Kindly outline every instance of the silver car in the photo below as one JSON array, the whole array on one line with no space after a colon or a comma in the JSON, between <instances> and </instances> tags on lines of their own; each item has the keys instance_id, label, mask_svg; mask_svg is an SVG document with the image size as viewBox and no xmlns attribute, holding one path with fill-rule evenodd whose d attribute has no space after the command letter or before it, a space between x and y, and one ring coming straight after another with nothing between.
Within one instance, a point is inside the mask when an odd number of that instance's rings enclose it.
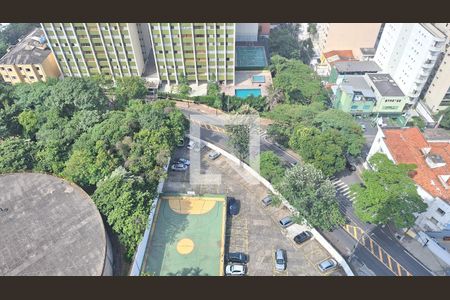
<instances>
[{"instance_id":1,"label":"silver car","mask_svg":"<svg viewBox=\"0 0 450 300\"><path fill-rule=\"evenodd\" d=\"M171 167L172 170L175 171L186 171L188 167L187 166L183 164L177 163L178 164L173 164Z\"/></svg>"},{"instance_id":2,"label":"silver car","mask_svg":"<svg viewBox=\"0 0 450 300\"><path fill-rule=\"evenodd\" d=\"M219 152L215 151L211 151L208 153L208 157L212 160L215 160L217 158L221 155Z\"/></svg>"},{"instance_id":3,"label":"silver car","mask_svg":"<svg viewBox=\"0 0 450 300\"><path fill-rule=\"evenodd\" d=\"M281 249L277 249L275 252L275 269L278 271L284 271L286 268L286 259L285 250Z\"/></svg>"},{"instance_id":4,"label":"silver car","mask_svg":"<svg viewBox=\"0 0 450 300\"><path fill-rule=\"evenodd\" d=\"M331 258L321 262L318 266L318 267L321 272L325 272L336 268L338 264L337 265L337 261Z\"/></svg>"}]
</instances>

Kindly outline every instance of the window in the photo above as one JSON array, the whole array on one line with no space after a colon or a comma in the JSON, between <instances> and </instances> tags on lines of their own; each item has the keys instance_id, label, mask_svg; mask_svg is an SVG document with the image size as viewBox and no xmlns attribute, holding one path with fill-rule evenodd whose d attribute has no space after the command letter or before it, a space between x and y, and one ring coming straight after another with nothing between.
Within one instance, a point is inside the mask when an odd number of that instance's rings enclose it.
<instances>
[{"instance_id":1,"label":"window","mask_svg":"<svg viewBox=\"0 0 450 300\"><path fill-rule=\"evenodd\" d=\"M444 211L440 208L438 208L437 211L441 216L444 216L445 215L445 211Z\"/></svg>"},{"instance_id":2,"label":"window","mask_svg":"<svg viewBox=\"0 0 450 300\"><path fill-rule=\"evenodd\" d=\"M437 225L438 224L438 220L437 220L433 217L431 217L430 220L433 224Z\"/></svg>"},{"instance_id":3,"label":"window","mask_svg":"<svg viewBox=\"0 0 450 300\"><path fill-rule=\"evenodd\" d=\"M33 76L29 76L30 81L31 80L34 80L36 78Z\"/></svg>"},{"instance_id":4,"label":"window","mask_svg":"<svg viewBox=\"0 0 450 300\"><path fill-rule=\"evenodd\" d=\"M12 72L12 69L10 68L7 69L9 70L7 71Z\"/></svg>"},{"instance_id":5,"label":"window","mask_svg":"<svg viewBox=\"0 0 450 300\"><path fill-rule=\"evenodd\" d=\"M31 71L30 68L26 68L26 72L30 72Z\"/></svg>"},{"instance_id":6,"label":"window","mask_svg":"<svg viewBox=\"0 0 450 300\"><path fill-rule=\"evenodd\" d=\"M36 68L35 66L36 70L40 70L40 67L36 66Z\"/></svg>"}]
</instances>

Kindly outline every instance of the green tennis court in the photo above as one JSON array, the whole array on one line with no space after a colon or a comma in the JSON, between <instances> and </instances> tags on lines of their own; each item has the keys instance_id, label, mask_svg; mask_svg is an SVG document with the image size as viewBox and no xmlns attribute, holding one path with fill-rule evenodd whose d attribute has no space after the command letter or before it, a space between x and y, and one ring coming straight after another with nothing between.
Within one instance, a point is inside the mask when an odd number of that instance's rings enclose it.
<instances>
[{"instance_id":1,"label":"green tennis court","mask_svg":"<svg viewBox=\"0 0 450 300\"><path fill-rule=\"evenodd\" d=\"M226 201L223 195L192 196L184 195L163 195L160 199L159 207L157 208L156 219L152 228L144 259L142 273L158 276L219 276L223 274L224 237L226 212Z\"/></svg>"},{"instance_id":2,"label":"green tennis court","mask_svg":"<svg viewBox=\"0 0 450 300\"><path fill-rule=\"evenodd\" d=\"M236 46L236 69L244 70L255 69L262 69L267 66L267 62L265 50L264 46Z\"/></svg>"}]
</instances>

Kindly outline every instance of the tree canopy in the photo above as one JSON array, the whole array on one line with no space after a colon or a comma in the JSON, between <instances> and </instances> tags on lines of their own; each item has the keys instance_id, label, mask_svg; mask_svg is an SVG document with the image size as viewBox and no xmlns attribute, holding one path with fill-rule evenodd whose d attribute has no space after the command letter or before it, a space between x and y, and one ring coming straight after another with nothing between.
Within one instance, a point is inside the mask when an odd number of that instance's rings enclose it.
<instances>
[{"instance_id":1,"label":"tree canopy","mask_svg":"<svg viewBox=\"0 0 450 300\"><path fill-rule=\"evenodd\" d=\"M272 151L264 151L259 155L260 167L260 175L266 179L273 184L277 184L282 178L285 172L285 170L280 158Z\"/></svg>"},{"instance_id":2,"label":"tree canopy","mask_svg":"<svg viewBox=\"0 0 450 300\"><path fill-rule=\"evenodd\" d=\"M273 87L283 92L287 102L291 103L308 104L315 102L327 103L329 100L328 94L322 86L321 81L311 68L300 61L293 59L287 59L280 56L276 55L271 58L271 70L275 73L275 77L273 79Z\"/></svg>"},{"instance_id":3,"label":"tree canopy","mask_svg":"<svg viewBox=\"0 0 450 300\"><path fill-rule=\"evenodd\" d=\"M312 226L324 230L331 230L345 222L345 219L341 213L335 195L335 189L331 182L324 176L320 170L316 169L313 165L300 163L292 168L287 170L283 178L276 188L291 205L298 210L300 217L304 218Z\"/></svg>"},{"instance_id":4,"label":"tree canopy","mask_svg":"<svg viewBox=\"0 0 450 300\"><path fill-rule=\"evenodd\" d=\"M373 169L363 171L362 177L364 184L353 185L350 189L356 193L356 198L354 202L355 212L358 217L364 221L376 224L387 224L391 222L398 228L406 228L411 226L415 223L415 218L414 214L422 213L426 210L427 206L422 200L417 191L417 188L413 180L408 176L417 166L410 164L401 164L395 165L385 154L377 153L371 157L369 161Z\"/></svg>"}]
</instances>

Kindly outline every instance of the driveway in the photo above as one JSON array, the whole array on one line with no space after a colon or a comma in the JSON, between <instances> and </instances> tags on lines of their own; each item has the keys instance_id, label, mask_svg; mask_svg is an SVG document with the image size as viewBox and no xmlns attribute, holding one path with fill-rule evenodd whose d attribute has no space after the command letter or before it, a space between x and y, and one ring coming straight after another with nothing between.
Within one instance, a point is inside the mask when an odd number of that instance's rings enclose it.
<instances>
[{"instance_id":1,"label":"driveway","mask_svg":"<svg viewBox=\"0 0 450 300\"><path fill-rule=\"evenodd\" d=\"M285 230L278 225L278 220L290 214L288 210L284 208L270 206L266 208L261 204L261 199L270 192L247 172L226 158L222 156L212 161L207 156L209 149L205 148L201 153L200 170L199 174L203 174L211 177L215 174L221 175L220 182L215 184L207 183L190 184L189 180L191 175L195 177L196 169L191 158L192 165L187 172L176 172L170 171L163 192L172 192L185 193L189 191L204 194L208 193L213 194L217 193L235 197L240 202L240 210L239 215L227 218L226 243L226 251L233 252L243 252L249 255L248 276L319 276L323 275L346 276L342 269L323 274L317 268L317 264L331 256L314 238L301 245L297 245L292 241L293 236L303 230L300 225L294 225ZM274 271L274 253L277 248L285 249L287 254L287 270L283 272ZM189 151L185 147L177 149L174 155L174 159L191 157Z\"/></svg>"}]
</instances>

